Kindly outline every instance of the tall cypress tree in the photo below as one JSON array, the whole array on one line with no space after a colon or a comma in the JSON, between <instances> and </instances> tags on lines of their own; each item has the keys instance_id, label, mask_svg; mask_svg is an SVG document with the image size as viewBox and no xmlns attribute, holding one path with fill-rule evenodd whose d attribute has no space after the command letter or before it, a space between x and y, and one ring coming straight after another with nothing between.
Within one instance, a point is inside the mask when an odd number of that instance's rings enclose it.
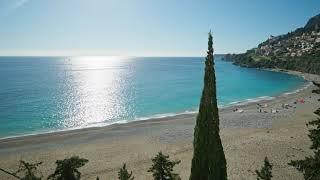
<instances>
[{"instance_id":1,"label":"tall cypress tree","mask_svg":"<svg viewBox=\"0 0 320 180\"><path fill-rule=\"evenodd\" d=\"M194 140L193 144L194 148L194 152L192 162L190 180L227 180L227 174L226 161L222 146L221 141L219 134L219 119L216 95L216 85L214 63L212 35L210 30L208 41L208 47L207 56L205 61L205 65L204 86L200 103L199 112L197 118L196 125L194 131Z\"/></svg>"}]
</instances>

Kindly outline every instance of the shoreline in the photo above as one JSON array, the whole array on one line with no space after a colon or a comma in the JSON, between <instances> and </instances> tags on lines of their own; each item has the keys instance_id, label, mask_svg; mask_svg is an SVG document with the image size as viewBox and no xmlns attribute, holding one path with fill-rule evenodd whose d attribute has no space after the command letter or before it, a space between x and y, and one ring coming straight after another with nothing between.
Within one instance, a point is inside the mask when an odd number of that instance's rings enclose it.
<instances>
[{"instance_id":1,"label":"shoreline","mask_svg":"<svg viewBox=\"0 0 320 180\"><path fill-rule=\"evenodd\" d=\"M116 179L118 170L125 161L129 170L133 171L135 178L140 179L150 179L151 175L147 171L151 163L151 159L160 150L169 155L171 159L178 159L182 162L175 168L175 172L179 173L182 179L188 179L193 151L192 145L193 139L193 131L196 117L196 113L192 114L185 114L164 118L130 122L101 127L95 127L66 131L4 139L0 139L0 167L9 170L16 170L20 159L32 162L43 162L40 171L46 176L54 171L56 160L76 155L89 159L89 163L84 167L80 169L84 179L95 179L98 174L101 179ZM313 111L319 107L319 95L310 93L316 86L310 85L296 93L279 96L271 100L265 100L242 105L236 105L219 110L222 141L227 161L229 179L257 179L254 170L261 167L265 156L274 164L273 174L275 179L303 179L302 174L286 164L291 160L300 159L313 152L309 150L310 143L305 123L315 118ZM279 113L257 113L257 103L268 105L266 109L279 108ZM304 98L306 103L296 104L294 108L281 109L281 105L285 103L293 105L294 100ZM310 80L320 81L320 76L301 73L297 73ZM11 178L0 172L0 179L9 179ZM243 113L234 112L235 107L243 109Z\"/></svg>"},{"instance_id":2,"label":"shoreline","mask_svg":"<svg viewBox=\"0 0 320 180\"><path fill-rule=\"evenodd\" d=\"M116 126L130 123L134 123L142 121L147 121L164 120L174 118L179 118L179 116L193 116L197 114L198 110L187 110L183 112L157 114L147 117L142 117L132 120L121 120L120 122L108 123L96 123L96 125L81 127L70 128L57 130L51 130L43 132L42 131L31 133L2 137L0 137L0 143L3 141L29 137L44 136L42 135L48 136L56 134L65 133L69 131L79 131L87 129L96 128L102 128L110 126ZM295 88L291 90L286 91L278 95L272 96L262 96L254 98L249 98L242 101L235 101L219 107L219 111L223 111L225 109L231 109L235 107L239 107L248 106L259 103L267 103L275 99L299 93L299 92L309 88L312 86L312 78L304 77L308 74L295 71L286 70L284 71L281 69L264 69L264 70L277 72L289 74L301 77L306 81L303 85ZM99 126L98 124L103 124Z\"/></svg>"}]
</instances>

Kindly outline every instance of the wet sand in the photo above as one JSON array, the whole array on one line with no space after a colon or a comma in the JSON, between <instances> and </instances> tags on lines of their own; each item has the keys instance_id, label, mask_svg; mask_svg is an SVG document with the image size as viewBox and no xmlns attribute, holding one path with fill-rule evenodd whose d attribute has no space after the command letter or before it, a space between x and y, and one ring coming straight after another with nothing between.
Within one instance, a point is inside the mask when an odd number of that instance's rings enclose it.
<instances>
[{"instance_id":1,"label":"wet sand","mask_svg":"<svg viewBox=\"0 0 320 180\"><path fill-rule=\"evenodd\" d=\"M127 169L132 170L136 179L151 179L151 175L147 171L151 164L151 158L160 150L170 155L171 159L178 159L182 161L174 170L181 175L182 179L188 179L190 171L192 152L193 131L197 114L186 114L172 117L133 122L108 126L83 129L14 138L0 140L0 167L14 170L18 168L18 161L21 159L33 162L44 161L40 169L45 177L54 171L55 165L55 160L77 155L89 159L89 163L81 169L83 179L94 179L98 174L101 179L116 179L118 170L123 162L127 162ZM227 160L229 179L256 179L255 170L261 167L264 157L268 156L273 166L274 179L303 179L301 174L287 164L290 160L299 159L313 152L309 150L310 142L305 124L316 117L313 113L320 105L318 100L320 96L310 92L315 86L311 85L305 89L293 94L279 96L272 100L266 100L258 102L263 105L268 104L264 109L268 113L259 113L257 108L257 102L225 108L220 110L221 136ZM303 76L308 80L320 81L319 76L294 72L288 72ZM0 171L0 179L11 179L5 174ZM295 104L293 102L302 97L306 102ZM282 108L283 103L295 106L288 109ZM235 108L242 109L244 113L234 112ZM270 113L271 109L277 109L279 113Z\"/></svg>"}]
</instances>

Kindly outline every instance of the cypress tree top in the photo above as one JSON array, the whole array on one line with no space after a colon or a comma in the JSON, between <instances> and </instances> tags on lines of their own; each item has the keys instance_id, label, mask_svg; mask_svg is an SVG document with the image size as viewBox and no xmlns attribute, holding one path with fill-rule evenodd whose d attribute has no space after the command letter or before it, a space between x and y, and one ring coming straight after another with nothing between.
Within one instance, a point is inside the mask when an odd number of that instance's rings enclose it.
<instances>
[{"instance_id":1,"label":"cypress tree top","mask_svg":"<svg viewBox=\"0 0 320 180\"><path fill-rule=\"evenodd\" d=\"M203 87L202 95L199 108L199 112L197 116L196 125L194 131L194 140L193 144L194 148L194 152L192 162L190 180L223 180L227 179L226 164L225 156L223 150L219 133L219 119L216 95L216 82L214 64L213 47L212 35L210 30L208 41L208 45L207 56L205 62L204 89Z\"/></svg>"}]
</instances>

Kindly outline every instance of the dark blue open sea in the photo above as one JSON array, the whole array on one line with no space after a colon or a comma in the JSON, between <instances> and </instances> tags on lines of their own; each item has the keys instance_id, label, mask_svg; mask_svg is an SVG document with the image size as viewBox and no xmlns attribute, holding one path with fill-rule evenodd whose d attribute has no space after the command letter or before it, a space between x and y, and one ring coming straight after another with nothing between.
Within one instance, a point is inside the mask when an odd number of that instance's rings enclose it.
<instances>
[{"instance_id":1,"label":"dark blue open sea","mask_svg":"<svg viewBox=\"0 0 320 180\"><path fill-rule=\"evenodd\" d=\"M109 57L0 57L0 138L30 134L94 126L100 126L137 120L174 115L180 113L189 113L197 110L203 82L204 58L196 57L151 57L131 58ZM257 99L269 98L302 87L305 82L302 78L282 73L272 72L263 70L243 68L235 66L228 62L222 61L217 57L216 62L217 85L218 91L218 102L220 106L227 106L238 101L253 101Z\"/></svg>"}]
</instances>

